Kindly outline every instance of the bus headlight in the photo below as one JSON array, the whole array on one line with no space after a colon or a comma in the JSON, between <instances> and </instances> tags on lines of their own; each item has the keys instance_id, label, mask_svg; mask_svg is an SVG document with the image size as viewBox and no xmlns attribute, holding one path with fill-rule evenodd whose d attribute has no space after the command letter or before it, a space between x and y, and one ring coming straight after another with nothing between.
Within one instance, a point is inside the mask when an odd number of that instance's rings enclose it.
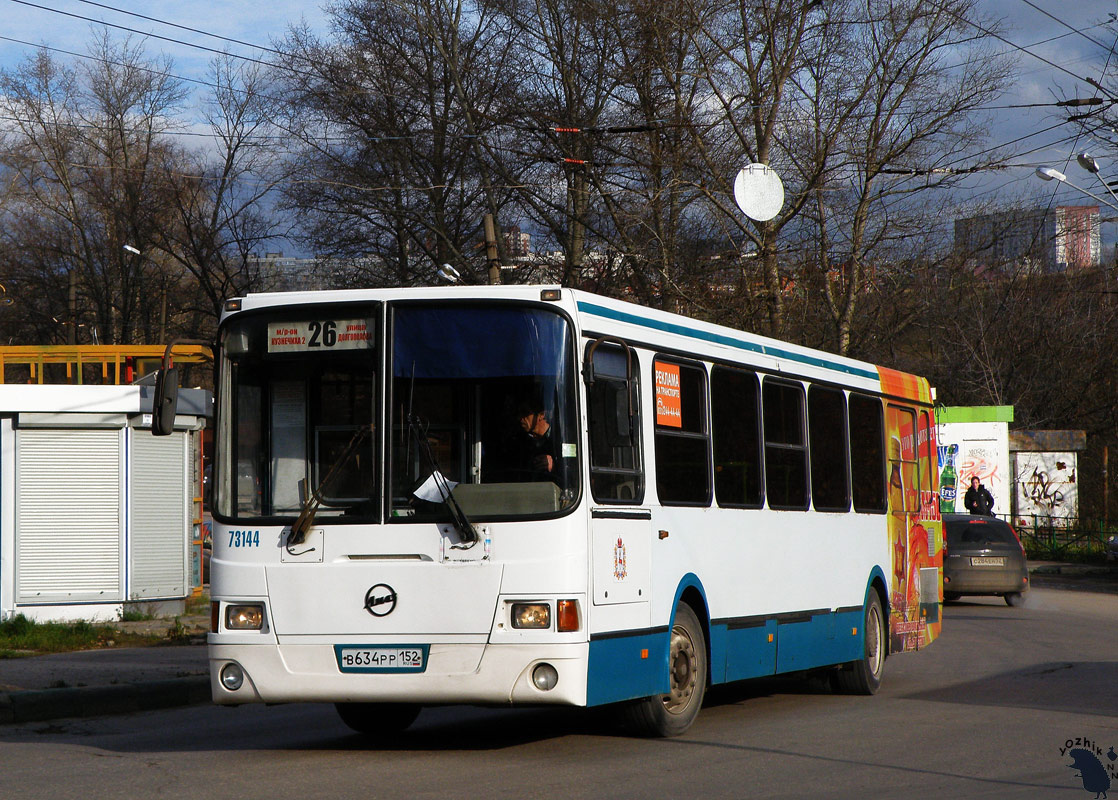
<instances>
[{"instance_id":1,"label":"bus headlight","mask_svg":"<svg viewBox=\"0 0 1118 800\"><path fill-rule=\"evenodd\" d=\"M549 603L514 603L511 608L511 624L514 629L549 629L551 624L551 611Z\"/></svg>"},{"instance_id":2,"label":"bus headlight","mask_svg":"<svg viewBox=\"0 0 1118 800\"><path fill-rule=\"evenodd\" d=\"M558 681L558 674L556 669L551 665L547 663L541 663L534 668L532 672L532 681L535 687L541 691L547 691L555 687Z\"/></svg>"},{"instance_id":3,"label":"bus headlight","mask_svg":"<svg viewBox=\"0 0 1118 800\"><path fill-rule=\"evenodd\" d=\"M259 630L263 628L264 613L263 604L238 604L226 606L225 627L229 630Z\"/></svg>"},{"instance_id":4,"label":"bus headlight","mask_svg":"<svg viewBox=\"0 0 1118 800\"><path fill-rule=\"evenodd\" d=\"M237 663L229 663L224 666L220 673L220 682L228 691L236 691L243 685L244 677L243 669Z\"/></svg>"}]
</instances>

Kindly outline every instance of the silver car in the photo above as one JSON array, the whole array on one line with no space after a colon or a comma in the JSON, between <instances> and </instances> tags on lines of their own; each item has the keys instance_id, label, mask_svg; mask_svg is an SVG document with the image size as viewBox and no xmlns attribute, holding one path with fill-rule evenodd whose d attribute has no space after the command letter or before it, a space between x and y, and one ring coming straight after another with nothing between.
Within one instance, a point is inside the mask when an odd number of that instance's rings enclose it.
<instances>
[{"instance_id":1,"label":"silver car","mask_svg":"<svg viewBox=\"0 0 1118 800\"><path fill-rule=\"evenodd\" d=\"M943 518L946 541L943 576L944 600L949 601L957 600L961 595L1001 595L1009 606L1020 606L1029 587L1029 576L1024 548L1012 527L1001 519L979 515L945 514Z\"/></svg>"}]
</instances>

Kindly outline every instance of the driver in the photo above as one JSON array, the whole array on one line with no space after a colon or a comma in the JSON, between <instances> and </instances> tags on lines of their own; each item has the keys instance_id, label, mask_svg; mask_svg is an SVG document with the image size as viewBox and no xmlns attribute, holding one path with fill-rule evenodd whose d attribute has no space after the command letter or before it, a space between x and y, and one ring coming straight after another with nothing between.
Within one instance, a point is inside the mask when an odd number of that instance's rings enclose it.
<instances>
[{"instance_id":1,"label":"driver","mask_svg":"<svg viewBox=\"0 0 1118 800\"><path fill-rule=\"evenodd\" d=\"M534 400L522 400L516 405L515 414L519 429L512 442L511 461L522 481L551 481L559 484L558 473L559 461L551 424L542 402Z\"/></svg>"}]
</instances>

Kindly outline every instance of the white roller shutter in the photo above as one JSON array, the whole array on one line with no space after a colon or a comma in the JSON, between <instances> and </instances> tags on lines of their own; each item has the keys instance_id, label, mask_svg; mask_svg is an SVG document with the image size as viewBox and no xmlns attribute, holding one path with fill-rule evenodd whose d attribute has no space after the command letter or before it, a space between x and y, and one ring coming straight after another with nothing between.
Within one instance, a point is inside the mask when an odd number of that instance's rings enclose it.
<instances>
[{"instance_id":1,"label":"white roller shutter","mask_svg":"<svg viewBox=\"0 0 1118 800\"><path fill-rule=\"evenodd\" d=\"M147 429L131 429L131 491L129 600L181 597L186 595L188 527L188 509L192 494L187 467L188 433L179 430L166 437L155 437Z\"/></svg>"},{"instance_id":2,"label":"white roller shutter","mask_svg":"<svg viewBox=\"0 0 1118 800\"><path fill-rule=\"evenodd\" d=\"M123 599L122 571L121 478L121 429L21 429L16 432L17 575L16 589L19 602L119 601Z\"/></svg>"}]
</instances>

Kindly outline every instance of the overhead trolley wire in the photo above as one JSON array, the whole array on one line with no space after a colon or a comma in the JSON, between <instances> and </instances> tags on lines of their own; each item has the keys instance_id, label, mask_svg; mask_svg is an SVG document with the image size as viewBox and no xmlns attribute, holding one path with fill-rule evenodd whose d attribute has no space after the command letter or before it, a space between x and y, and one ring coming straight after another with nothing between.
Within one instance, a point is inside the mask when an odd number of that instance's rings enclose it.
<instances>
[{"instance_id":1,"label":"overhead trolley wire","mask_svg":"<svg viewBox=\"0 0 1118 800\"><path fill-rule=\"evenodd\" d=\"M162 19L100 3L93 0L78 0L78 2L157 23L206 36L230 43L244 46L280 55L285 55L282 51L266 46L244 41Z\"/></svg>"},{"instance_id":2,"label":"overhead trolley wire","mask_svg":"<svg viewBox=\"0 0 1118 800\"><path fill-rule=\"evenodd\" d=\"M265 60L225 50L222 50L138 29L42 5L26 0L8 0L14 3L104 26L110 27L138 35L208 52L216 55L227 56L252 63L271 68L275 65ZM294 73L313 78L321 77L313 73L295 69L290 69ZM254 45L252 46L261 49L269 49Z\"/></svg>"},{"instance_id":3,"label":"overhead trolley wire","mask_svg":"<svg viewBox=\"0 0 1118 800\"><path fill-rule=\"evenodd\" d=\"M1068 23L1044 9L1029 0L1021 0L1022 2L1061 25L1069 29L1072 34L1077 34L1103 49L1105 51L1110 51L1110 47L1104 43L1086 34L1084 29L1076 29Z\"/></svg>"},{"instance_id":4,"label":"overhead trolley wire","mask_svg":"<svg viewBox=\"0 0 1118 800\"><path fill-rule=\"evenodd\" d=\"M1041 61L1049 66L1078 80L1086 82L1095 88L1107 94L1110 99L1118 101L1118 98L1102 87L1094 79L1082 76L1022 46L1017 44L972 20L963 17L944 6L940 6L941 9L959 21L975 28L983 33L1008 45L1013 48Z\"/></svg>"}]
</instances>

